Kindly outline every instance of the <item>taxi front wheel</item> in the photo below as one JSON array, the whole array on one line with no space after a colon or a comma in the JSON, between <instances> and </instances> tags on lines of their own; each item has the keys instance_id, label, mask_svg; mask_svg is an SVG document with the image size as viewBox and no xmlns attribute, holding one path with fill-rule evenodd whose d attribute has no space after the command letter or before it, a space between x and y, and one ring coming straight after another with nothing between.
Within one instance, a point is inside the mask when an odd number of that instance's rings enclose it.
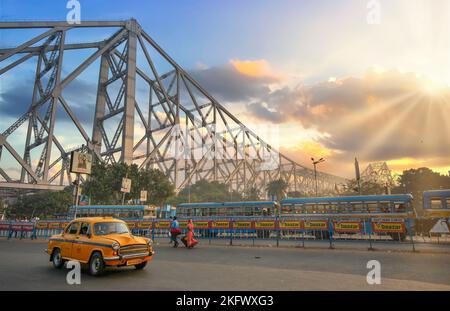
<instances>
[{"instance_id":1,"label":"taxi front wheel","mask_svg":"<svg viewBox=\"0 0 450 311\"><path fill-rule=\"evenodd\" d=\"M57 248L53 251L52 258L53 266L58 269L62 267L64 265L64 261L61 255L61 252L59 248Z\"/></svg>"},{"instance_id":2,"label":"taxi front wheel","mask_svg":"<svg viewBox=\"0 0 450 311\"><path fill-rule=\"evenodd\" d=\"M92 254L91 258L89 262L89 273L94 276L97 276L102 274L104 270L105 266L102 255L100 253L96 252L97 253Z\"/></svg>"}]
</instances>

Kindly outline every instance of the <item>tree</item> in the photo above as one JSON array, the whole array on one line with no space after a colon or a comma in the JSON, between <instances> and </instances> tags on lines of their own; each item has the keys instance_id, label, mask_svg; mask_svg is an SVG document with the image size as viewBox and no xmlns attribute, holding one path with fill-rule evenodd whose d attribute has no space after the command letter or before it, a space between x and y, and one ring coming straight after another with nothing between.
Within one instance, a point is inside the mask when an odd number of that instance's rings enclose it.
<instances>
[{"instance_id":1,"label":"tree","mask_svg":"<svg viewBox=\"0 0 450 311\"><path fill-rule=\"evenodd\" d=\"M287 193L287 196L291 198L295 198L310 197L311 195L307 193L299 191L291 191Z\"/></svg>"},{"instance_id":2,"label":"tree","mask_svg":"<svg viewBox=\"0 0 450 311\"><path fill-rule=\"evenodd\" d=\"M148 170L144 170L140 172L138 180L138 186L134 190L136 191L136 195L139 195L140 190L146 190L147 192L148 201L150 204L154 204L158 206L163 206L167 201L170 198L175 194L175 187L164 174L160 170L156 169L152 169Z\"/></svg>"},{"instance_id":3,"label":"tree","mask_svg":"<svg viewBox=\"0 0 450 311\"><path fill-rule=\"evenodd\" d=\"M8 208L7 213L8 217L29 217L27 218L36 217L50 217L67 213L68 208L73 202L73 197L69 187L66 187L66 189L62 191L44 191L31 194L26 194L19 197L16 203L15 203Z\"/></svg>"},{"instance_id":4,"label":"tree","mask_svg":"<svg viewBox=\"0 0 450 311\"><path fill-rule=\"evenodd\" d=\"M254 187L249 188L245 194L245 200L252 201L256 201L260 200L261 193L259 189L253 186Z\"/></svg>"},{"instance_id":5,"label":"tree","mask_svg":"<svg viewBox=\"0 0 450 311\"><path fill-rule=\"evenodd\" d=\"M422 204L423 192L429 190L450 189L450 176L445 176L433 171L428 168L424 167L422 168L405 170L398 178L398 186L391 190L394 193L409 193L413 195L414 199L413 203L416 210L422 210L423 208Z\"/></svg>"},{"instance_id":6,"label":"tree","mask_svg":"<svg viewBox=\"0 0 450 311\"><path fill-rule=\"evenodd\" d=\"M172 198L170 201L171 204L176 204L189 202L221 202L238 201L242 200L242 195L235 191L230 191L228 185L215 181L210 182L203 179L198 181L192 185L188 185L183 189L180 192L177 197Z\"/></svg>"},{"instance_id":7,"label":"tree","mask_svg":"<svg viewBox=\"0 0 450 311\"><path fill-rule=\"evenodd\" d=\"M288 185L284 180L280 179L279 179L269 182L270 183L266 186L266 190L269 196L276 196L277 200L281 200L284 196L288 187Z\"/></svg>"},{"instance_id":8,"label":"tree","mask_svg":"<svg viewBox=\"0 0 450 311\"><path fill-rule=\"evenodd\" d=\"M121 188L122 178L126 177L131 179L131 186L130 193L125 194L125 201L132 199L137 201L139 199L141 190L147 190L148 203L162 206L170 197L174 195L174 186L164 174L157 169L143 170L139 170L138 166L134 164L130 165L119 163L112 164L94 163L92 169L92 173L88 181L83 184L83 192L90 197L92 204L116 204L121 203L123 194L120 190Z\"/></svg>"}]
</instances>

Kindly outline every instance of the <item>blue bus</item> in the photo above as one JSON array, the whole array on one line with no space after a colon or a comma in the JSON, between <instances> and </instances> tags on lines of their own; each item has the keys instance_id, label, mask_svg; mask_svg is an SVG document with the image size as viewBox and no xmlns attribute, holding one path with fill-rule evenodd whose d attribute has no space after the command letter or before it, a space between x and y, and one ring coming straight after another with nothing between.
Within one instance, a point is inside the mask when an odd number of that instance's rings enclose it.
<instances>
[{"instance_id":1,"label":"blue bus","mask_svg":"<svg viewBox=\"0 0 450 311\"><path fill-rule=\"evenodd\" d=\"M446 218L450 217L450 190L433 190L429 191L425 191L423 194L423 207L425 215L431 217L442 217Z\"/></svg>"},{"instance_id":2,"label":"blue bus","mask_svg":"<svg viewBox=\"0 0 450 311\"><path fill-rule=\"evenodd\" d=\"M412 220L417 214L413 206L413 196L409 194L399 194L397 195L377 195L355 196L331 197L309 198L289 198L281 201L281 218L291 216L301 216L328 219L350 220L361 219L364 225L362 233L369 234L375 233L370 222L374 219L386 219L390 221L396 221L404 223L411 234L413 224ZM405 240L407 233L388 233L393 240ZM332 228L326 233L326 237L332 232ZM347 234L353 232L343 232Z\"/></svg>"},{"instance_id":3,"label":"blue bus","mask_svg":"<svg viewBox=\"0 0 450 311\"><path fill-rule=\"evenodd\" d=\"M290 198L281 200L281 215L306 215L311 214L316 215L318 214L333 215L340 214L338 215L347 214L352 215L356 214L367 215L385 215L402 217L416 214L412 204L413 196L409 194L400 194L396 195L377 195L355 196L331 197L307 198Z\"/></svg>"},{"instance_id":4,"label":"blue bus","mask_svg":"<svg viewBox=\"0 0 450 311\"><path fill-rule=\"evenodd\" d=\"M98 217L109 216L122 219L150 219L156 217L156 207L149 205L80 205L76 206L70 206L68 216L71 220L72 218L87 217Z\"/></svg>"},{"instance_id":5,"label":"blue bus","mask_svg":"<svg viewBox=\"0 0 450 311\"><path fill-rule=\"evenodd\" d=\"M196 217L194 218L202 217L206 217L210 218L219 217L248 216L274 216L279 206L276 201L241 201L239 202L226 202L218 203L214 202L198 203L184 203L176 205L176 216L183 218Z\"/></svg>"}]
</instances>

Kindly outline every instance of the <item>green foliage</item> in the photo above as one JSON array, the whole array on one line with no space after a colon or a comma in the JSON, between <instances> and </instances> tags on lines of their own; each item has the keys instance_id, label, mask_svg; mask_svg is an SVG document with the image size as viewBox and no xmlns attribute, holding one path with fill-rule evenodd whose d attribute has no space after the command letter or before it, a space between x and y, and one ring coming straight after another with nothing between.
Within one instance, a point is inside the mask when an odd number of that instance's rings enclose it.
<instances>
[{"instance_id":1,"label":"green foliage","mask_svg":"<svg viewBox=\"0 0 450 311\"><path fill-rule=\"evenodd\" d=\"M73 197L69 187L62 191L58 191L54 192L50 191L45 191L27 195L23 195L18 198L17 202L8 208L7 215L9 218L18 217L27 217L29 218L38 216L39 217L49 217L59 214L66 214L68 208L73 202Z\"/></svg>"},{"instance_id":2,"label":"green foliage","mask_svg":"<svg viewBox=\"0 0 450 311\"><path fill-rule=\"evenodd\" d=\"M398 185L394 190L398 193L413 193L422 192L428 190L450 189L450 176L445 176L433 171L428 168L424 167L422 168L406 170L399 176L397 181Z\"/></svg>"},{"instance_id":3,"label":"green foliage","mask_svg":"<svg viewBox=\"0 0 450 311\"><path fill-rule=\"evenodd\" d=\"M169 202L174 205L181 203L192 202L220 202L239 201L243 199L241 194L235 191L229 191L229 188L226 184L215 181L210 182L205 180L198 180L195 184L186 186L178 195Z\"/></svg>"},{"instance_id":4,"label":"green foliage","mask_svg":"<svg viewBox=\"0 0 450 311\"><path fill-rule=\"evenodd\" d=\"M145 170L140 172L139 177L139 181L138 183L140 188L134 188L138 197L141 190L147 190L148 203L153 204L160 206L166 203L168 199L175 195L174 189L175 190L174 186L164 174L160 170L156 169L151 169L149 170Z\"/></svg>"},{"instance_id":5,"label":"green foliage","mask_svg":"<svg viewBox=\"0 0 450 311\"><path fill-rule=\"evenodd\" d=\"M305 193L307 192L296 191L292 191L287 193L287 197L292 198L300 198L311 197L311 194Z\"/></svg>"},{"instance_id":6,"label":"green foliage","mask_svg":"<svg viewBox=\"0 0 450 311\"><path fill-rule=\"evenodd\" d=\"M261 194L260 190L255 187L251 187L250 190L249 188L245 194L245 200L248 201L259 201L261 198Z\"/></svg>"},{"instance_id":7,"label":"green foliage","mask_svg":"<svg viewBox=\"0 0 450 311\"><path fill-rule=\"evenodd\" d=\"M413 203L415 208L419 211L423 209L422 204L423 192L429 190L450 189L450 176L445 176L433 171L428 168L424 167L422 168L405 170L398 178L397 182L398 186L393 189L391 193L410 193L413 195L414 199Z\"/></svg>"},{"instance_id":8,"label":"green foliage","mask_svg":"<svg viewBox=\"0 0 450 311\"><path fill-rule=\"evenodd\" d=\"M137 164L129 165L121 163L112 164L94 163L92 170L92 174L89 180L83 184L83 193L89 196L92 204L118 204L122 202L122 192L120 192L122 178L125 177L131 179L131 192L125 195L125 201L132 199L136 200L140 199L140 190L147 190L148 203L160 206L164 204L170 197L174 195L174 187L166 176L160 171L156 169L144 170L139 170Z\"/></svg>"},{"instance_id":9,"label":"green foliage","mask_svg":"<svg viewBox=\"0 0 450 311\"><path fill-rule=\"evenodd\" d=\"M276 196L277 200L280 200L284 198L288 185L284 180L280 179L272 181L266 186L266 190L269 196Z\"/></svg>"}]
</instances>

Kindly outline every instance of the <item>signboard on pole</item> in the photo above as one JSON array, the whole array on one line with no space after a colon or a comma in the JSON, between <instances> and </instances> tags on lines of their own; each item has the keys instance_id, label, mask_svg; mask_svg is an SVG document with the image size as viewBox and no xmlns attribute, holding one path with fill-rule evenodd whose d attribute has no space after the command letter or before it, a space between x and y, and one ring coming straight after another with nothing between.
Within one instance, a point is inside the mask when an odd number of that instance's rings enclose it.
<instances>
[{"instance_id":1,"label":"signboard on pole","mask_svg":"<svg viewBox=\"0 0 450 311\"><path fill-rule=\"evenodd\" d=\"M121 192L126 193L130 193L131 189L131 179L127 178L122 178L121 191Z\"/></svg>"},{"instance_id":2,"label":"signboard on pole","mask_svg":"<svg viewBox=\"0 0 450 311\"><path fill-rule=\"evenodd\" d=\"M92 155L88 153L84 153L77 151L72 151L71 153L70 172L72 173L87 174L91 174L92 160Z\"/></svg>"},{"instance_id":3,"label":"signboard on pole","mask_svg":"<svg viewBox=\"0 0 450 311\"><path fill-rule=\"evenodd\" d=\"M141 190L140 193L140 201L142 202L146 202L147 200L147 191L145 190Z\"/></svg>"}]
</instances>

